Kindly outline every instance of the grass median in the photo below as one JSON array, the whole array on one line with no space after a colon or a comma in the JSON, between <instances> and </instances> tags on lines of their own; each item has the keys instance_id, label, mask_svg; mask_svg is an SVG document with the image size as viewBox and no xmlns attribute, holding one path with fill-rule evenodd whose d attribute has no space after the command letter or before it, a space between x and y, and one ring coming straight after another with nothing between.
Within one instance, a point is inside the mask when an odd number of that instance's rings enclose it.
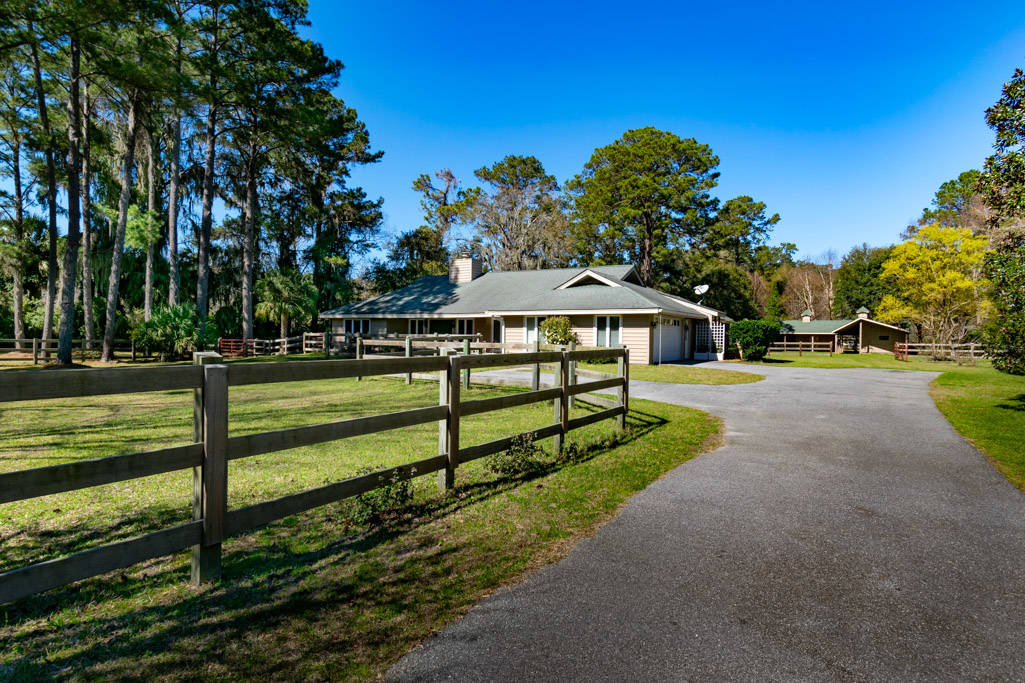
<instances>
[{"instance_id":1,"label":"grass median","mask_svg":"<svg viewBox=\"0 0 1025 683\"><path fill-rule=\"evenodd\" d=\"M671 469L718 443L718 420L697 410L634 400L628 420L631 430L621 437L610 420L571 433L570 441L597 445L568 460L545 456L540 470L528 476L500 477L487 470L485 459L458 468L455 490L439 495L433 475L415 480L413 501L372 527L353 522L351 501L330 505L288 518L225 543L222 581L196 590L188 584L188 554L159 559L0 607L0 680L55 677L168 678L374 678L412 646L457 617L497 587L562 556L578 538L590 534L628 498ZM0 426L0 472L188 442L192 432L191 392L161 392L3 405ZM191 505L191 472L178 472L0 506L0 568L5 570L189 520ZM437 425L420 426L230 462L228 507L235 508L352 476L360 467L384 468L436 453ZM436 383L379 378L358 382L348 379L231 388L229 415L232 435L269 430L430 405L438 401ZM553 406L547 402L463 419L462 443L470 445L551 423ZM463 392L467 401L517 390L478 386ZM577 415L590 410L578 402Z\"/></svg>"},{"instance_id":2,"label":"grass median","mask_svg":"<svg viewBox=\"0 0 1025 683\"><path fill-rule=\"evenodd\" d=\"M724 385L749 383L763 380L764 376L750 372L717 369L697 366L670 364L660 365L630 365L630 380L686 384ZM580 362L578 367L616 375L617 369L616 363L602 363Z\"/></svg>"}]
</instances>

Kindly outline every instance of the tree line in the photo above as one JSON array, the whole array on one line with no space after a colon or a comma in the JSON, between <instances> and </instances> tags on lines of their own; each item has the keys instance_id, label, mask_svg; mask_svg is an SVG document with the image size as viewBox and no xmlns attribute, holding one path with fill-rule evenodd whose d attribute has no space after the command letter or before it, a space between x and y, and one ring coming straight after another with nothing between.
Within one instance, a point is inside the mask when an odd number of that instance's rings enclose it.
<instances>
[{"instance_id":1,"label":"tree line","mask_svg":"<svg viewBox=\"0 0 1025 683\"><path fill-rule=\"evenodd\" d=\"M102 360L112 360L113 340L154 317L161 306L194 323L200 341L214 328L234 329L251 338L256 323L257 285L269 292L316 289L319 305L328 306L347 297L351 258L370 249L381 219L381 202L346 184L352 167L379 159L356 112L333 94L343 64L326 56L320 45L299 36L307 14L303 0L246 1L60 0L48 3L8 0L0 1L0 176L0 255L5 279L3 309L14 337L24 338L29 328L59 341L58 363L69 364L72 336L102 343Z\"/></svg>"}]
</instances>

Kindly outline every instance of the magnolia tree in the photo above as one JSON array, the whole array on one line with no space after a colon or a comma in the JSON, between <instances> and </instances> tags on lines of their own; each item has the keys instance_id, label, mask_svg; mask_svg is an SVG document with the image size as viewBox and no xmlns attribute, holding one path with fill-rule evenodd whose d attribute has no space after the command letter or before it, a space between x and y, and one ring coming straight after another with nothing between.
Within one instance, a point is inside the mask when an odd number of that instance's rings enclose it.
<instances>
[{"instance_id":1,"label":"magnolia tree","mask_svg":"<svg viewBox=\"0 0 1025 683\"><path fill-rule=\"evenodd\" d=\"M912 239L896 246L882 267L882 278L889 288L880 305L877 318L885 322L897 323L908 322L918 326L924 341L947 344L960 342L969 331L979 328L989 310L989 303L986 297L988 283L982 276L983 261L988 247L985 237L974 236L970 229L942 227L936 224L921 227Z\"/></svg>"},{"instance_id":2,"label":"magnolia tree","mask_svg":"<svg viewBox=\"0 0 1025 683\"><path fill-rule=\"evenodd\" d=\"M1004 85L1001 99L986 111L986 121L995 133L994 154L987 159L981 184L988 205L992 210L989 219L994 234L995 250L986 257L986 272L993 284L994 314L987 329L987 342L995 367L1006 372L1025 375L1025 72L1018 68L1009 82Z\"/></svg>"}]
</instances>

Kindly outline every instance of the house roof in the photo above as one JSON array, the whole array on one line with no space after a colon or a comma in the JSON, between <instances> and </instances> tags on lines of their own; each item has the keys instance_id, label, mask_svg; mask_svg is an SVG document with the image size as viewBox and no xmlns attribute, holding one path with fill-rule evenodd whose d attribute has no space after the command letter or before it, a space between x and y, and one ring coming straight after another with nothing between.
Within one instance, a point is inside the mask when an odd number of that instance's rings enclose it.
<instances>
[{"instance_id":1,"label":"house roof","mask_svg":"<svg viewBox=\"0 0 1025 683\"><path fill-rule=\"evenodd\" d=\"M634 268L628 265L525 271L491 271L467 283L451 283L447 275L421 277L404 288L321 313L322 318L389 317L403 318L422 317L450 317L523 313L554 313L570 311L619 311L656 312L703 319L711 315L730 322L726 315L716 310L636 284Z\"/></svg>"},{"instance_id":2,"label":"house roof","mask_svg":"<svg viewBox=\"0 0 1025 683\"><path fill-rule=\"evenodd\" d=\"M782 323L782 332L788 334L825 334L832 333L836 330L843 327L854 321L852 320L812 320L808 322L804 322L801 320L784 320Z\"/></svg>"},{"instance_id":3,"label":"house roof","mask_svg":"<svg viewBox=\"0 0 1025 683\"><path fill-rule=\"evenodd\" d=\"M781 321L781 332L785 334L830 334L839 332L845 328L859 322L866 322L899 331L906 332L901 328L868 318L857 318L855 319L825 320L812 320L806 323L801 320L787 320Z\"/></svg>"}]
</instances>

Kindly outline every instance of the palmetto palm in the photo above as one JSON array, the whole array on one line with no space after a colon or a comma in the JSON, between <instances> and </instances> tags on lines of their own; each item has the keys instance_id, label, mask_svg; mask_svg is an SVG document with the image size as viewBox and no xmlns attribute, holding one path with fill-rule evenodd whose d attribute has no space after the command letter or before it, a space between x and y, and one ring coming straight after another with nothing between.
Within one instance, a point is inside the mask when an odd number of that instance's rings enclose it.
<instances>
[{"instance_id":1,"label":"palmetto palm","mask_svg":"<svg viewBox=\"0 0 1025 683\"><path fill-rule=\"evenodd\" d=\"M257 284L257 290L260 300L255 309L256 315L264 320L280 320L280 334L282 338L288 337L290 321L296 320L304 322L308 321L316 311L317 291L311 276L297 271L277 271L269 271Z\"/></svg>"}]
</instances>

